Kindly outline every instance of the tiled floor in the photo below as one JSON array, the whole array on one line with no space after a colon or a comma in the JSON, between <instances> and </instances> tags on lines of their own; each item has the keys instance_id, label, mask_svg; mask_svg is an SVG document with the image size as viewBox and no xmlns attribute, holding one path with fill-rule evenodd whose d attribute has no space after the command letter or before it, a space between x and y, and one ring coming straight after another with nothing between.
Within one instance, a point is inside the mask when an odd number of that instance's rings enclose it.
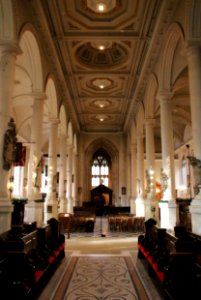
<instances>
[{"instance_id":1,"label":"tiled floor","mask_svg":"<svg viewBox=\"0 0 201 300\"><path fill-rule=\"evenodd\" d=\"M65 250L66 256L57 270L41 294L38 298L40 300L57 300L54 296L55 292L63 277L66 270L69 266L72 257L82 258L81 263L90 268L89 258L95 257L97 266L99 261L100 263L103 256L107 259L107 265L110 266L110 275L107 274L112 281L112 274L116 275L116 270L115 270L112 257L115 259L119 259L121 257L125 257L129 258L136 270L146 290L150 300L163 300L163 293L161 288L157 282L153 280L148 276L145 262L137 258L137 235L130 236L121 234L121 236L112 236L104 229L105 235L102 236L102 231L96 227L96 235L90 236L84 236L84 233L81 237L73 235L68 239L66 238ZM131 298L124 298L120 297L120 294L114 298L100 296L100 297L93 295L94 289L91 297L77 298L77 296L68 294L72 288L70 285L66 292L67 297L61 299L64 300L75 300L80 299L89 300L96 299L100 300L105 299L113 299L118 300L123 299L127 300L130 299L135 300L133 299L145 300L142 298L136 298L129 296ZM94 273L95 267L91 265L91 272L93 269L93 274L101 274L96 270ZM93 287L97 285L97 281L94 280L94 283ZM83 276L83 279L87 280L87 276ZM104 291L105 295L108 295L108 291ZM86 274L90 273L89 269Z\"/></svg>"}]
</instances>

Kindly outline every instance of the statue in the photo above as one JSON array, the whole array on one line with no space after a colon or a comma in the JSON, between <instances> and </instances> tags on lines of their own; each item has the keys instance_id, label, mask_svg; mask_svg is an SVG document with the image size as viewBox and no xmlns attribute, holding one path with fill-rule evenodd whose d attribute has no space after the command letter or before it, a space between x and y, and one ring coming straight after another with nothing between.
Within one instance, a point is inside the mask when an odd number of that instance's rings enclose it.
<instances>
[{"instance_id":1,"label":"statue","mask_svg":"<svg viewBox=\"0 0 201 300\"><path fill-rule=\"evenodd\" d=\"M164 193L168 187L168 176L163 170L163 168L161 168L161 183L162 191L163 195Z\"/></svg>"},{"instance_id":2,"label":"statue","mask_svg":"<svg viewBox=\"0 0 201 300\"><path fill-rule=\"evenodd\" d=\"M13 118L11 118L8 124L8 128L5 133L4 137L3 156L3 169L8 171L11 167L13 162L14 162L15 157L16 145L17 142L16 131L15 123Z\"/></svg>"},{"instance_id":3,"label":"statue","mask_svg":"<svg viewBox=\"0 0 201 300\"><path fill-rule=\"evenodd\" d=\"M150 193L151 189L151 178L150 174L148 170L145 171L146 177L146 184L147 182L146 191L148 193Z\"/></svg>"},{"instance_id":4,"label":"statue","mask_svg":"<svg viewBox=\"0 0 201 300\"><path fill-rule=\"evenodd\" d=\"M188 156L186 157L190 160L189 161L193 168L194 177L195 183L194 188L195 194L196 196L199 192L199 188L201 185L201 160L200 160L193 156Z\"/></svg>"},{"instance_id":5,"label":"statue","mask_svg":"<svg viewBox=\"0 0 201 300\"><path fill-rule=\"evenodd\" d=\"M38 162L37 164L37 158L35 155L33 159L34 169L35 174L34 183L34 187L38 190L40 191L41 185L41 175L43 168L43 158L42 156Z\"/></svg>"}]
</instances>

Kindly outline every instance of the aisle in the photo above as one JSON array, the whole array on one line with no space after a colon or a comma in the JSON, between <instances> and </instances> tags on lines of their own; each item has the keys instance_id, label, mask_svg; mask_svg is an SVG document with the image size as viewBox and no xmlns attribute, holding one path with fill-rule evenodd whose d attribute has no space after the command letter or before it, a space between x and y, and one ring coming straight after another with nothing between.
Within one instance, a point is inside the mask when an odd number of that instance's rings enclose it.
<instances>
[{"instance_id":1,"label":"aisle","mask_svg":"<svg viewBox=\"0 0 201 300\"><path fill-rule=\"evenodd\" d=\"M98 235L100 236L104 235L108 235L108 218L103 216L101 217L96 217L96 219L94 227L94 235Z\"/></svg>"},{"instance_id":2,"label":"aisle","mask_svg":"<svg viewBox=\"0 0 201 300\"><path fill-rule=\"evenodd\" d=\"M95 240L90 237L81 238L66 239L65 248L66 255L58 268L42 292L37 298L37 300L77 300L81 298L77 295L73 295L71 291L79 292L79 291L83 292L83 286L85 290L85 295L91 291L91 298L88 296L83 299L94 299L101 300L103 295L108 296L109 293L114 290L115 286L119 288L119 294L114 299L123 299L142 300L146 299L142 295L136 298L135 296L130 298L129 294L132 289L128 288L125 292L125 276L120 276L119 271L122 270L122 266L126 260L128 263L129 270L123 266L126 273L130 277L128 282L133 283L137 281L131 279L136 272L146 291L147 295L150 300L159 300L163 299L163 293L160 286L156 285L156 282L149 277L147 270L147 265L137 258L137 237L103 238L99 236ZM98 294L101 282L105 283L101 290L99 294ZM124 292L127 298L120 297L121 292ZM121 265L117 264L118 260L121 264ZM115 268L118 267L118 273ZM102 282L105 277L106 281ZM96 281L100 278L100 282ZM93 290L97 287L96 291Z\"/></svg>"}]
</instances>

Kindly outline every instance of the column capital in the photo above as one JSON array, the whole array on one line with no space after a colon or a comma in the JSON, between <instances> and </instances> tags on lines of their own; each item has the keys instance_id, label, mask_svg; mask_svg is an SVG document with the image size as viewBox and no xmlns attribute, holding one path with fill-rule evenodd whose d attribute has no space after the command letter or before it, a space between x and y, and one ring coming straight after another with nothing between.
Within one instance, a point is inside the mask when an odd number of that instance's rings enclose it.
<instances>
[{"instance_id":1,"label":"column capital","mask_svg":"<svg viewBox=\"0 0 201 300\"><path fill-rule=\"evenodd\" d=\"M161 102L159 103L164 103L171 102L173 93L171 91L165 90L161 90L157 95L157 99Z\"/></svg>"},{"instance_id":2,"label":"column capital","mask_svg":"<svg viewBox=\"0 0 201 300\"><path fill-rule=\"evenodd\" d=\"M45 93L43 92L36 91L32 91L31 95L33 96L34 100L34 102L38 101L38 102L42 101L41 102L45 100L46 98L47 100L47 97Z\"/></svg>"},{"instance_id":3,"label":"column capital","mask_svg":"<svg viewBox=\"0 0 201 300\"><path fill-rule=\"evenodd\" d=\"M200 42L192 41L190 43L189 41L187 45L186 46L186 50L187 54L191 54L196 52L196 54L198 50L199 52L201 48L201 46Z\"/></svg>"},{"instance_id":4,"label":"column capital","mask_svg":"<svg viewBox=\"0 0 201 300\"><path fill-rule=\"evenodd\" d=\"M62 140L66 140L67 138L67 134L63 133L59 133L59 138Z\"/></svg>"},{"instance_id":5,"label":"column capital","mask_svg":"<svg viewBox=\"0 0 201 300\"><path fill-rule=\"evenodd\" d=\"M22 50L20 48L17 44L13 42L9 42L5 41L6 42L0 42L0 53L3 54L19 55L22 54Z\"/></svg>"},{"instance_id":6,"label":"column capital","mask_svg":"<svg viewBox=\"0 0 201 300\"><path fill-rule=\"evenodd\" d=\"M49 120L48 120L50 125L58 125L60 123L60 119L55 117L54 119L54 117L50 117Z\"/></svg>"},{"instance_id":7,"label":"column capital","mask_svg":"<svg viewBox=\"0 0 201 300\"><path fill-rule=\"evenodd\" d=\"M142 139L144 139L145 136L144 133L140 132L141 133L137 133L137 140Z\"/></svg>"},{"instance_id":8,"label":"column capital","mask_svg":"<svg viewBox=\"0 0 201 300\"><path fill-rule=\"evenodd\" d=\"M73 144L67 144L67 148L68 150L72 150L73 148Z\"/></svg>"},{"instance_id":9,"label":"column capital","mask_svg":"<svg viewBox=\"0 0 201 300\"><path fill-rule=\"evenodd\" d=\"M130 148L131 152L136 152L137 150L137 140L136 143L131 144Z\"/></svg>"},{"instance_id":10,"label":"column capital","mask_svg":"<svg viewBox=\"0 0 201 300\"><path fill-rule=\"evenodd\" d=\"M145 121L145 125L148 126L154 126L156 122L157 121L153 118L146 118Z\"/></svg>"}]
</instances>

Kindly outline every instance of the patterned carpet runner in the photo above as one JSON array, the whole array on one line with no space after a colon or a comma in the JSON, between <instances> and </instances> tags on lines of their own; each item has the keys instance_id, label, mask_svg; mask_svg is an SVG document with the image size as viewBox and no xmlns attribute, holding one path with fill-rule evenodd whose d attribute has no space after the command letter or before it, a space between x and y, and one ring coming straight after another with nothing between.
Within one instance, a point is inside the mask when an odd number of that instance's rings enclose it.
<instances>
[{"instance_id":1,"label":"patterned carpet runner","mask_svg":"<svg viewBox=\"0 0 201 300\"><path fill-rule=\"evenodd\" d=\"M70 261L57 288L52 300L119 300L147 300L149 299L136 271L131 258L126 256L110 256L106 255L102 256L91 255L89 256L73 256Z\"/></svg>"}]
</instances>

